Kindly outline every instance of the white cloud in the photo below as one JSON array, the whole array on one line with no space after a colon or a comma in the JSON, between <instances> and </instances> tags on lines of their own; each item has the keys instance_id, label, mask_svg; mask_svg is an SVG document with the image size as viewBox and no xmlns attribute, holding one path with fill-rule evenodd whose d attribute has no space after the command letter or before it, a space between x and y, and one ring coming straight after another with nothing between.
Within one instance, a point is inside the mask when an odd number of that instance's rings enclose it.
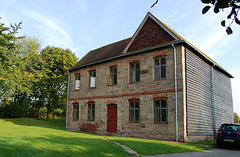
<instances>
[{"instance_id":1,"label":"white cloud","mask_svg":"<svg viewBox=\"0 0 240 157\"><path fill-rule=\"evenodd\" d=\"M23 14L31 18L32 19L37 21L43 25L42 27L40 26L38 26L39 30L40 28L43 34L44 32L45 37L46 37L45 41L47 41L47 44L50 44L58 46L69 47L72 41L71 37L68 34L64 29L59 26L49 19L43 16L35 11L31 10L27 11L22 11Z\"/></svg>"}]
</instances>

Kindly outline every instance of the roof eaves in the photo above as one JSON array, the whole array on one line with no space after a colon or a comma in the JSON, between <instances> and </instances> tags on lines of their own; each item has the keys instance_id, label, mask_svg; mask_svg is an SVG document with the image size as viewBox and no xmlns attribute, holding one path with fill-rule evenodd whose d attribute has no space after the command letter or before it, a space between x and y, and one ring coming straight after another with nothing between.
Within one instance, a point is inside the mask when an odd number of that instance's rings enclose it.
<instances>
[{"instance_id":1,"label":"roof eaves","mask_svg":"<svg viewBox=\"0 0 240 157\"><path fill-rule=\"evenodd\" d=\"M213 64L213 66L215 66L222 70L224 72L229 76L232 78L234 78L231 74L222 67L212 59L196 47L192 44L186 40L185 39L185 43L189 46L193 48L195 50L202 56L207 60Z\"/></svg>"},{"instance_id":2,"label":"roof eaves","mask_svg":"<svg viewBox=\"0 0 240 157\"><path fill-rule=\"evenodd\" d=\"M180 41L175 41L162 45L161 45L154 47L145 49L130 53L125 53L121 55L110 58L109 58L95 62L87 64L73 68L72 68L67 71L72 71L82 68L94 65L105 62L110 61L115 59L119 59L120 58L129 56L137 54L142 53L149 51L150 51L161 48L171 46L173 44L179 44L183 43L182 44L186 42L183 40L178 40Z\"/></svg>"}]
</instances>

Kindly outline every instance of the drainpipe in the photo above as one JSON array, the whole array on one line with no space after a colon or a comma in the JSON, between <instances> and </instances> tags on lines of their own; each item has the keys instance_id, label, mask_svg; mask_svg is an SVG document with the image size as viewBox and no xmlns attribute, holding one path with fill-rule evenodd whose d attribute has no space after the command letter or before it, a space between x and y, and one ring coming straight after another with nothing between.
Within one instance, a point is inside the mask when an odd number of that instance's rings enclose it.
<instances>
[{"instance_id":1,"label":"drainpipe","mask_svg":"<svg viewBox=\"0 0 240 157\"><path fill-rule=\"evenodd\" d=\"M177 91L177 79L176 64L176 49L174 45L175 44L172 44L174 55L174 84L175 88L174 86L175 90L175 110L176 118L175 116L176 120L175 118L176 124L175 123L176 127L176 142L178 142L178 115L177 111L178 112L177 108L178 104L177 102L178 98Z\"/></svg>"},{"instance_id":2,"label":"drainpipe","mask_svg":"<svg viewBox=\"0 0 240 157\"><path fill-rule=\"evenodd\" d=\"M212 79L211 78L212 82L211 80L212 86L212 101L213 105L214 119L214 137L216 138L217 127L216 120L216 112L215 101L215 97L214 82L213 74L215 63L212 67L211 71L211 75Z\"/></svg>"},{"instance_id":3,"label":"drainpipe","mask_svg":"<svg viewBox=\"0 0 240 157\"><path fill-rule=\"evenodd\" d=\"M69 100L69 88L70 84L69 86L70 82L70 73L67 69L68 74L68 78L67 91L67 96L66 109L66 131L68 128L68 114Z\"/></svg>"}]
</instances>

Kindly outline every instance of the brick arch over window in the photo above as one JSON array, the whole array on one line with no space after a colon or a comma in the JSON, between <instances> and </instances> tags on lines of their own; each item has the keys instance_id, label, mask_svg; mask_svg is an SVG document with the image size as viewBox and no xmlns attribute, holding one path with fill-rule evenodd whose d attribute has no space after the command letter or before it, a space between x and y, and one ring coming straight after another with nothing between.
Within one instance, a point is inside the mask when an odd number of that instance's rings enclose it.
<instances>
[{"instance_id":1,"label":"brick arch over window","mask_svg":"<svg viewBox=\"0 0 240 157\"><path fill-rule=\"evenodd\" d=\"M115 104L116 105L117 104L117 100L107 100L106 106L107 105Z\"/></svg>"},{"instance_id":2,"label":"brick arch over window","mask_svg":"<svg viewBox=\"0 0 240 157\"><path fill-rule=\"evenodd\" d=\"M134 57L130 59L127 61L130 63L136 62L140 62L141 61L141 57Z\"/></svg>"},{"instance_id":3,"label":"brick arch over window","mask_svg":"<svg viewBox=\"0 0 240 157\"><path fill-rule=\"evenodd\" d=\"M157 52L153 54L153 58L159 57L162 56L167 56L169 54L165 51L161 51L163 52Z\"/></svg>"},{"instance_id":4,"label":"brick arch over window","mask_svg":"<svg viewBox=\"0 0 240 157\"><path fill-rule=\"evenodd\" d=\"M160 99L168 99L168 94L164 93L160 93L162 94L157 94L152 96L153 100Z\"/></svg>"},{"instance_id":5,"label":"brick arch over window","mask_svg":"<svg viewBox=\"0 0 240 157\"><path fill-rule=\"evenodd\" d=\"M139 100L140 102L140 96L129 96L128 99L129 101L134 100Z\"/></svg>"}]
</instances>

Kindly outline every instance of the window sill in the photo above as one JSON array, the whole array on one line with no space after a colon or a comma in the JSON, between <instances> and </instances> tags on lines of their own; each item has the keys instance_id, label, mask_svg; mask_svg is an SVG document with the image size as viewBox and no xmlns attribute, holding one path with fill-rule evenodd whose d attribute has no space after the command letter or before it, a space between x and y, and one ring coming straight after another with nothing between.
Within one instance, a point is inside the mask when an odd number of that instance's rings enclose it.
<instances>
[{"instance_id":1,"label":"window sill","mask_svg":"<svg viewBox=\"0 0 240 157\"><path fill-rule=\"evenodd\" d=\"M96 87L89 87L88 89L92 90L90 89L96 89Z\"/></svg>"},{"instance_id":2,"label":"window sill","mask_svg":"<svg viewBox=\"0 0 240 157\"><path fill-rule=\"evenodd\" d=\"M140 81L136 82L133 82L129 83L129 85L138 84L142 82Z\"/></svg>"},{"instance_id":3,"label":"window sill","mask_svg":"<svg viewBox=\"0 0 240 157\"><path fill-rule=\"evenodd\" d=\"M118 85L116 84L112 85L108 85L108 87L113 87Z\"/></svg>"},{"instance_id":4,"label":"window sill","mask_svg":"<svg viewBox=\"0 0 240 157\"><path fill-rule=\"evenodd\" d=\"M73 90L73 92L77 92L81 90L80 89L78 90L74 89L76 90Z\"/></svg>"},{"instance_id":5,"label":"window sill","mask_svg":"<svg viewBox=\"0 0 240 157\"><path fill-rule=\"evenodd\" d=\"M72 120L76 122L80 120L79 119L77 120Z\"/></svg>"},{"instance_id":6,"label":"window sill","mask_svg":"<svg viewBox=\"0 0 240 157\"><path fill-rule=\"evenodd\" d=\"M158 80L154 79L153 82L158 81L168 80L166 79L168 78L164 78L160 79L156 79Z\"/></svg>"},{"instance_id":7,"label":"window sill","mask_svg":"<svg viewBox=\"0 0 240 157\"><path fill-rule=\"evenodd\" d=\"M87 122L95 122L95 120L87 120Z\"/></svg>"},{"instance_id":8,"label":"window sill","mask_svg":"<svg viewBox=\"0 0 240 157\"><path fill-rule=\"evenodd\" d=\"M139 124L140 122L141 121L137 122L128 122L130 123L134 123L132 124L136 123L134 124Z\"/></svg>"},{"instance_id":9,"label":"window sill","mask_svg":"<svg viewBox=\"0 0 240 157\"><path fill-rule=\"evenodd\" d=\"M168 124L168 122L154 122L154 124Z\"/></svg>"}]
</instances>

